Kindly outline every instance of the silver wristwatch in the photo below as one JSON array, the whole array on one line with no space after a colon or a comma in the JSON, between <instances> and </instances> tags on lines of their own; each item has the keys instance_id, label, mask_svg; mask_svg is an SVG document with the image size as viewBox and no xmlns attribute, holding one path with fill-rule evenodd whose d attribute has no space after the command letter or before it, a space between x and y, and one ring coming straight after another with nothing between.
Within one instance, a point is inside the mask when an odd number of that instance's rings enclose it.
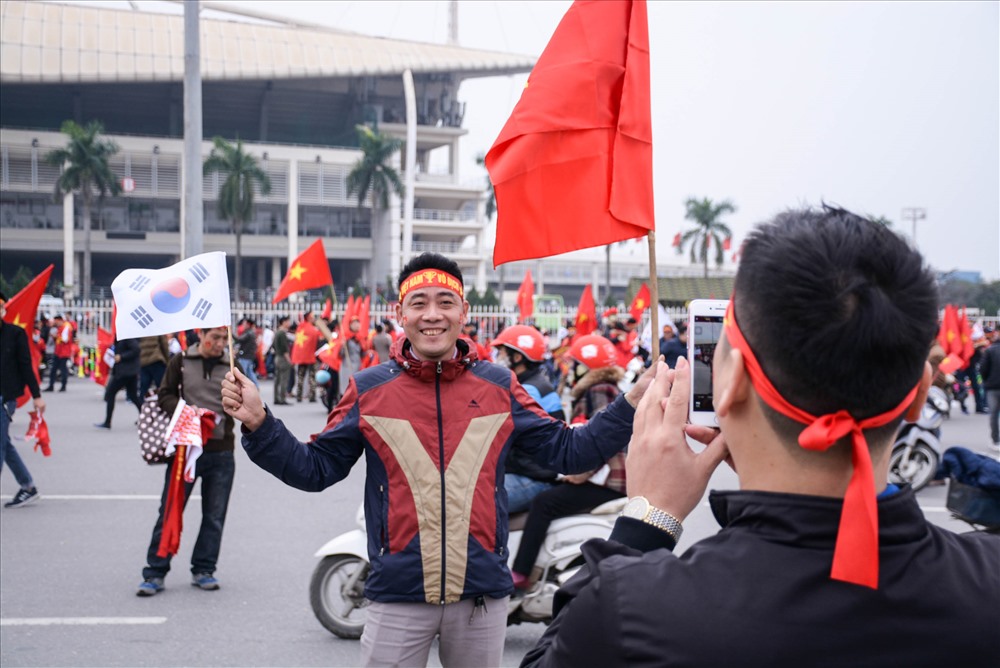
<instances>
[{"instance_id":1,"label":"silver wristwatch","mask_svg":"<svg viewBox=\"0 0 1000 668\"><path fill-rule=\"evenodd\" d=\"M651 505L645 497L637 496L630 499L622 511L621 516L636 519L651 525L671 535L675 542L679 542L683 529L680 521L670 514Z\"/></svg>"}]
</instances>

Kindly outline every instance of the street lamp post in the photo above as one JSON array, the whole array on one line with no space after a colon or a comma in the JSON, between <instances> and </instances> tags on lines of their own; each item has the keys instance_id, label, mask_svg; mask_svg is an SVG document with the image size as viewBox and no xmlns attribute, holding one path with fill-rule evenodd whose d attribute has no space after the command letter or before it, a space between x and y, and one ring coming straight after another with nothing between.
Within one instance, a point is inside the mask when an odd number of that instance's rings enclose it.
<instances>
[{"instance_id":1,"label":"street lamp post","mask_svg":"<svg viewBox=\"0 0 1000 668\"><path fill-rule=\"evenodd\" d=\"M916 225L918 220L926 219L926 209L921 207L908 207L902 209L902 213L901 216L903 220L910 220L912 223L912 238L914 247L917 247Z\"/></svg>"}]
</instances>

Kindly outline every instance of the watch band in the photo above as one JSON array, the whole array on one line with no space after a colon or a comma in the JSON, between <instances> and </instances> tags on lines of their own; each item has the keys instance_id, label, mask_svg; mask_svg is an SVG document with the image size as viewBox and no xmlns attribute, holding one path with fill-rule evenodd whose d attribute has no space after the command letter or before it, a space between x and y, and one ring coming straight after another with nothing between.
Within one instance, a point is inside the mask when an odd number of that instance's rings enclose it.
<instances>
[{"instance_id":1,"label":"watch band","mask_svg":"<svg viewBox=\"0 0 1000 668\"><path fill-rule=\"evenodd\" d=\"M655 507L650 505L646 516L641 520L669 534L674 538L675 542L679 542L681 536L683 531L683 527L680 521L670 514Z\"/></svg>"}]
</instances>

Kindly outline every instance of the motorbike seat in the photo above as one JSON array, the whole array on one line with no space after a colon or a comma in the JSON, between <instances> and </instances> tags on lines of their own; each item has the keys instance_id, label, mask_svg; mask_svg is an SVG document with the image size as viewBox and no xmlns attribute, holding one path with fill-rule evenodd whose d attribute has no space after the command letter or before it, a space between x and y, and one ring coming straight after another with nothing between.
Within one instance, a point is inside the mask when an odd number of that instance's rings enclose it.
<instances>
[{"instance_id":1,"label":"motorbike seat","mask_svg":"<svg viewBox=\"0 0 1000 668\"><path fill-rule=\"evenodd\" d=\"M590 511L591 514L599 515L620 514L629 499L623 495L622 497L608 501L598 506Z\"/></svg>"}]
</instances>

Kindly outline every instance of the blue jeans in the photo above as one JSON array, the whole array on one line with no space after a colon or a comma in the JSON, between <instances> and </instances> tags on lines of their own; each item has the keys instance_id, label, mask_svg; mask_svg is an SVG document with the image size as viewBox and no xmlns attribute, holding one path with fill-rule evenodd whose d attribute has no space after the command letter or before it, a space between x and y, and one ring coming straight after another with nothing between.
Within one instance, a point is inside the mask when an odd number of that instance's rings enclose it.
<instances>
[{"instance_id":1,"label":"blue jeans","mask_svg":"<svg viewBox=\"0 0 1000 668\"><path fill-rule=\"evenodd\" d=\"M259 383L255 371L255 360L247 358L238 358L237 360L243 373L257 386L259 387Z\"/></svg>"},{"instance_id":2,"label":"blue jeans","mask_svg":"<svg viewBox=\"0 0 1000 668\"><path fill-rule=\"evenodd\" d=\"M508 514L512 514L527 511L534 497L553 486L552 482L538 480L522 475L505 473L504 484L508 498Z\"/></svg>"},{"instance_id":3,"label":"blue jeans","mask_svg":"<svg viewBox=\"0 0 1000 668\"><path fill-rule=\"evenodd\" d=\"M202 512L202 521L192 556L191 572L212 574L215 570L220 550L223 529L235 472L234 451L203 452L196 462L195 479L201 478ZM164 515L172 465L168 463L158 516L147 553L147 566L141 571L144 579L156 577L164 578L170 569L171 556L161 557L157 555L162 534ZM194 486L194 482L184 484L184 504L185 508Z\"/></svg>"},{"instance_id":4,"label":"blue jeans","mask_svg":"<svg viewBox=\"0 0 1000 668\"><path fill-rule=\"evenodd\" d=\"M139 395L140 399L144 398L151 387L158 389L166 370L166 364L160 360L141 367L140 376L140 384Z\"/></svg>"},{"instance_id":5,"label":"blue jeans","mask_svg":"<svg viewBox=\"0 0 1000 668\"><path fill-rule=\"evenodd\" d=\"M57 376L63 390L66 388L68 377L68 366L69 358L55 356L53 362L48 389L53 390L57 380Z\"/></svg>"},{"instance_id":6,"label":"blue jeans","mask_svg":"<svg viewBox=\"0 0 1000 668\"><path fill-rule=\"evenodd\" d=\"M6 402L0 395L0 446L0 472L2 470L4 463L8 464L13 475L22 489L28 490L34 487L32 478L10 438L10 422L16 408L16 400Z\"/></svg>"}]
</instances>

